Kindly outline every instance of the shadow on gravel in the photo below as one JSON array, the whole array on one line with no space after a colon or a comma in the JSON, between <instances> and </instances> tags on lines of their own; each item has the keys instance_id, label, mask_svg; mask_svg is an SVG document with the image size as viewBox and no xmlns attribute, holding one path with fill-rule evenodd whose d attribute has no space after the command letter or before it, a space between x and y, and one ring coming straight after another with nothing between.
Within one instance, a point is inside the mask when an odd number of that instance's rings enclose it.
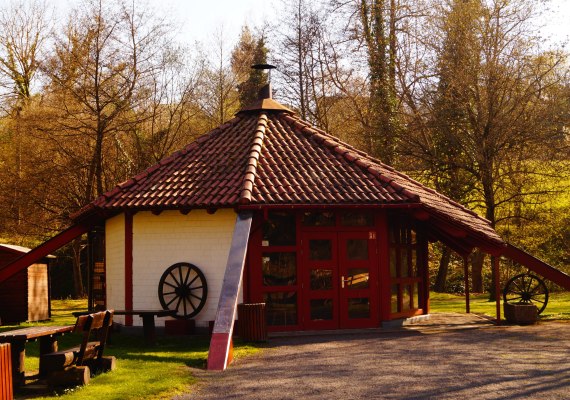
<instances>
[{"instance_id":1,"label":"shadow on gravel","mask_svg":"<svg viewBox=\"0 0 570 400\"><path fill-rule=\"evenodd\" d=\"M570 324L548 324L525 327L496 327L481 329L442 331L403 331L388 333L377 332L339 335L279 338L270 340L270 347L260 355L240 360L223 373L206 373L197 393L181 398L190 399L369 399L489 398L498 399L546 398L559 399L568 398L570 383Z\"/></svg>"}]
</instances>

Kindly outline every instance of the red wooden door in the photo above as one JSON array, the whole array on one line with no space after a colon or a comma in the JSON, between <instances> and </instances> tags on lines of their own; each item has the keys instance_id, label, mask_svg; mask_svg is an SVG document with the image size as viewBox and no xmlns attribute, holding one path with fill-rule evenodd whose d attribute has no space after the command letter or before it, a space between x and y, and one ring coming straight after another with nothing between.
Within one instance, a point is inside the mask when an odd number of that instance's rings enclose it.
<instances>
[{"instance_id":1,"label":"red wooden door","mask_svg":"<svg viewBox=\"0 0 570 400\"><path fill-rule=\"evenodd\" d=\"M303 316L303 325L305 329L328 329L373 327L379 324L378 299L376 241L368 232L352 231L350 232L312 232L303 234L303 246L302 267L303 275L301 312Z\"/></svg>"},{"instance_id":2,"label":"red wooden door","mask_svg":"<svg viewBox=\"0 0 570 400\"><path fill-rule=\"evenodd\" d=\"M356 328L375 327L379 325L378 297L378 273L375 235L368 232L340 232L338 236L338 253L340 281L339 302L341 328Z\"/></svg>"},{"instance_id":3,"label":"red wooden door","mask_svg":"<svg viewBox=\"0 0 570 400\"><path fill-rule=\"evenodd\" d=\"M303 324L305 329L337 329L339 325L338 293L339 285L337 239L337 234L333 232L313 232L303 235L303 261L301 269L303 274L302 295L302 304Z\"/></svg>"}]
</instances>

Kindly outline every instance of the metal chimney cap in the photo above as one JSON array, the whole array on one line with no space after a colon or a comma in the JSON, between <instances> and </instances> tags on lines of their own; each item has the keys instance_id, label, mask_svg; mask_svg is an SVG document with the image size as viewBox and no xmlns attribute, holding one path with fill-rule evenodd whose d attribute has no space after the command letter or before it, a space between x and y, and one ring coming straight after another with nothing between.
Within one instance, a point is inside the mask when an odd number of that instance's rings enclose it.
<instances>
[{"instance_id":1,"label":"metal chimney cap","mask_svg":"<svg viewBox=\"0 0 570 400\"><path fill-rule=\"evenodd\" d=\"M273 65L269 64L256 64L251 66L252 69L261 70L267 70L276 69L277 67Z\"/></svg>"}]
</instances>

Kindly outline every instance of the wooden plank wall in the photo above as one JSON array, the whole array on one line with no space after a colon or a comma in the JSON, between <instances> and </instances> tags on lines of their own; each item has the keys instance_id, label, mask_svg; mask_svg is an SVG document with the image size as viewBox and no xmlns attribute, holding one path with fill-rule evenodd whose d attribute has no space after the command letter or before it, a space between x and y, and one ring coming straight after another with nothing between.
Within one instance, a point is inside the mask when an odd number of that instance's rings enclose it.
<instances>
[{"instance_id":1,"label":"wooden plank wall","mask_svg":"<svg viewBox=\"0 0 570 400\"><path fill-rule=\"evenodd\" d=\"M13 398L12 376L11 359L10 344L0 344L0 399L5 400L12 400Z\"/></svg>"},{"instance_id":2,"label":"wooden plank wall","mask_svg":"<svg viewBox=\"0 0 570 400\"><path fill-rule=\"evenodd\" d=\"M28 321L43 321L49 319L49 306L48 283L48 269L46 264L34 264L28 268Z\"/></svg>"}]
</instances>

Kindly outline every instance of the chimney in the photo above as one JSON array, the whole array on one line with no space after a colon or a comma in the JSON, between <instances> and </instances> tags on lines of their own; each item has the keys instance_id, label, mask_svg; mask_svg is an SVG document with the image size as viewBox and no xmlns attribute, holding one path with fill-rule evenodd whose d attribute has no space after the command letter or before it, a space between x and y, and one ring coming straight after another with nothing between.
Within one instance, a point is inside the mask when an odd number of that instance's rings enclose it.
<instances>
[{"instance_id":1,"label":"chimney","mask_svg":"<svg viewBox=\"0 0 570 400\"><path fill-rule=\"evenodd\" d=\"M276 68L276 66L269 64L256 64L251 66L252 69L267 71L267 79L268 83L261 88L258 93L258 100L267 99L272 99L271 78L271 70Z\"/></svg>"}]
</instances>

